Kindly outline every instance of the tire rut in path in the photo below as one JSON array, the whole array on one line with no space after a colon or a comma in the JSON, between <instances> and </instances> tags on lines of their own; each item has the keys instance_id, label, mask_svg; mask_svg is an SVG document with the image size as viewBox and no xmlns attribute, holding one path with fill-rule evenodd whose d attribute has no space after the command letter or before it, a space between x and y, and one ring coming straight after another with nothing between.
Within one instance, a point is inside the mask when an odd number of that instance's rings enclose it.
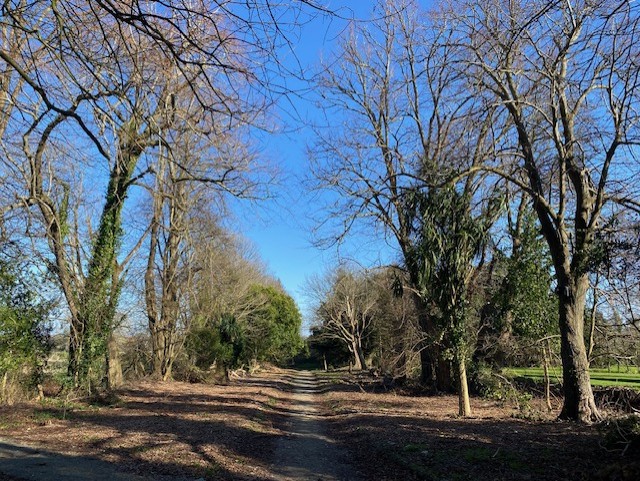
<instances>
[{"instance_id":1,"label":"tire rut in path","mask_svg":"<svg viewBox=\"0 0 640 481\"><path fill-rule=\"evenodd\" d=\"M347 453L327 437L323 421L319 414L318 398L320 388L316 377L308 371L297 371L294 375L290 425L286 436L281 437L277 442L274 457L273 468L279 480L296 481L356 481L361 479L348 463Z\"/></svg>"}]
</instances>

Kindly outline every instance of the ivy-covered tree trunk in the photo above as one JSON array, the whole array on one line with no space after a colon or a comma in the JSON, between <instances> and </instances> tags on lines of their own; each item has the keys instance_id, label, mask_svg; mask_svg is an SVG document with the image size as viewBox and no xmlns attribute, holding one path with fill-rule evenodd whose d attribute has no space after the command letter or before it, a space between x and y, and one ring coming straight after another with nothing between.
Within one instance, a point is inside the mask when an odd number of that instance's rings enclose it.
<instances>
[{"instance_id":1,"label":"ivy-covered tree trunk","mask_svg":"<svg viewBox=\"0 0 640 481\"><path fill-rule=\"evenodd\" d=\"M143 150L141 139L135 120L131 120L119 129L119 151L114 165L110 173L105 202L93 244L86 280L79 298L77 319L72 324L70 335L70 352L68 372L77 387L86 384L90 388L91 378L95 374L105 377L98 380L107 386L106 371L101 364L107 360L108 348L108 340L115 326L115 316L121 288L119 277L114 275L118 268L117 261L122 233L122 210L136 165Z\"/></svg>"},{"instance_id":2,"label":"ivy-covered tree trunk","mask_svg":"<svg viewBox=\"0 0 640 481\"><path fill-rule=\"evenodd\" d=\"M451 357L455 370L460 416L466 417L471 415L468 383L466 371L467 354L468 350L467 341L467 317L468 313L466 308L467 302L467 281L464 280L466 276L461 276L458 280L450 285L448 291L442 299L442 309L445 323L448 327L447 334L451 348ZM467 258L464 263L469 263L471 259ZM464 269L464 264L459 267Z\"/></svg>"},{"instance_id":3,"label":"ivy-covered tree trunk","mask_svg":"<svg viewBox=\"0 0 640 481\"><path fill-rule=\"evenodd\" d=\"M472 215L471 196L468 192L459 193L452 185L438 189L433 189L422 199L420 209L421 234L416 258L420 260L423 271L421 282L422 292L425 298L429 298L439 309L437 328L443 334L438 338L439 360L453 362L458 385L460 416L470 416L470 409L466 367L469 338L469 313L468 290L473 275L478 269L473 260L481 251L488 231L500 209L499 196L487 202L485 210L477 216Z\"/></svg>"}]
</instances>

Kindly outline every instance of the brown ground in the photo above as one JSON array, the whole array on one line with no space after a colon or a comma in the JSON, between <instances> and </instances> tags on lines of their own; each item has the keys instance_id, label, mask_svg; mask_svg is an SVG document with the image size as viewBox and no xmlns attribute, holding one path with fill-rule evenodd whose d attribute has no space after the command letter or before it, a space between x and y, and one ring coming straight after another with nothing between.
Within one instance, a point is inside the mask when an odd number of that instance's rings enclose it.
<instances>
[{"instance_id":1,"label":"brown ground","mask_svg":"<svg viewBox=\"0 0 640 481\"><path fill-rule=\"evenodd\" d=\"M45 402L0 408L0 436L42 447L53 452L94 456L115 463L124 470L143 475L164 474L228 480L279 479L277 466L272 466L284 436L291 436L292 416L296 411L295 372L275 370L223 386L179 383L138 382L118 392L120 401L113 406L101 406L71 401L49 400ZM322 377L320 392L312 395L320 402L322 428L351 461L354 477L380 480L413 479L463 480L596 479L632 479L616 468L619 457L600 448L597 428L552 420L556 414L542 414L534 408L530 413L536 420L519 419L517 410L491 401L472 399L474 418L457 419L457 399L453 396L410 397L391 393L372 393L366 379L355 380L334 374Z\"/></svg>"}]
</instances>

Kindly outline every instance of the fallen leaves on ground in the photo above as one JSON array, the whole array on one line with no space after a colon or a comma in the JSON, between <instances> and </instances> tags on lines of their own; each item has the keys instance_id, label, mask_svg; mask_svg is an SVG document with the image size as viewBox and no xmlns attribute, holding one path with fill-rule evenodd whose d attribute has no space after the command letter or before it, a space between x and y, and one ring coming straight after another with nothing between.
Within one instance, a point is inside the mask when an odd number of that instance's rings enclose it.
<instances>
[{"instance_id":1,"label":"fallen leaves on ground","mask_svg":"<svg viewBox=\"0 0 640 481\"><path fill-rule=\"evenodd\" d=\"M271 370L224 385L211 385L148 381L132 383L117 393L118 402L108 406L56 399L0 408L0 435L64 454L94 456L116 464L124 470L145 475L186 475L208 479L233 480L276 479L270 467L278 437L287 435L293 398L290 371ZM541 405L533 405L525 417L511 406L476 398L472 400L473 418L457 418L457 398L451 395L429 396L407 396L392 392L370 392L375 380L351 377L344 373L321 374L322 393L318 394L329 434L341 448L348 451L355 470L366 474L366 479L387 480L404 479L472 480L588 479L602 472L603 465L614 466L617 458L600 448L597 428L554 420L557 413L546 413Z\"/></svg>"}]
</instances>

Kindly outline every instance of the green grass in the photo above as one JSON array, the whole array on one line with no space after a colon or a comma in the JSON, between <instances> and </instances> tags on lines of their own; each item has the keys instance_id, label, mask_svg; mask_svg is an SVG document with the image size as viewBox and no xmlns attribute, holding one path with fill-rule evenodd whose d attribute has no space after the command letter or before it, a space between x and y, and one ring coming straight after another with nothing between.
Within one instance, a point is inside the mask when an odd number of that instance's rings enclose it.
<instances>
[{"instance_id":1,"label":"green grass","mask_svg":"<svg viewBox=\"0 0 640 481\"><path fill-rule=\"evenodd\" d=\"M594 387L608 387L612 386L619 387L627 387L635 389L640 389L640 374L637 367L630 367L628 372L623 366L618 373L617 365L609 370L601 368L595 368L590 370L591 382ZM538 381L544 380L544 372L542 368L506 368L504 371L505 375L516 378L526 378ZM552 382L559 382L562 378L562 371L560 367L553 367L549 369Z\"/></svg>"},{"instance_id":2,"label":"green grass","mask_svg":"<svg viewBox=\"0 0 640 481\"><path fill-rule=\"evenodd\" d=\"M45 425L50 423L54 420L64 420L65 416L61 412L53 411L36 411L29 417L36 423L40 425Z\"/></svg>"},{"instance_id":3,"label":"green grass","mask_svg":"<svg viewBox=\"0 0 640 481\"><path fill-rule=\"evenodd\" d=\"M16 421L7 421L3 419L0 418L0 430L8 430L13 429L18 427L22 424L21 423Z\"/></svg>"}]
</instances>

